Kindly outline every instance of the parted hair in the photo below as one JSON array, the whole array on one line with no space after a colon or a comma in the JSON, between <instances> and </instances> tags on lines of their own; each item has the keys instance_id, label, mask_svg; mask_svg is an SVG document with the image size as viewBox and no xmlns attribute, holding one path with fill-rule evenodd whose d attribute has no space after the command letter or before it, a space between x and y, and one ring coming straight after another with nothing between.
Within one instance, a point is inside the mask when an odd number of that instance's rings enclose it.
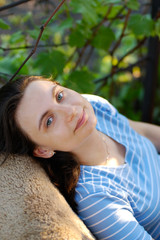
<instances>
[{"instance_id":1,"label":"parted hair","mask_svg":"<svg viewBox=\"0 0 160 240\"><path fill-rule=\"evenodd\" d=\"M58 188L74 211L76 212L76 204L74 198L75 192L75 188L79 177L80 171L80 166L78 162L72 154L68 152L57 151L53 157L46 159L41 158L33 156L33 151L37 144L30 140L26 133L24 133L17 123L16 120L16 111L24 95L24 93L28 85L33 81L41 80L48 81L53 81L52 79L39 76L29 76L31 77L20 78L12 82L9 82L2 86L0 90L0 152L5 154L5 160L9 154L19 154L28 155L34 158L44 168L50 179L53 184Z\"/></svg>"}]
</instances>

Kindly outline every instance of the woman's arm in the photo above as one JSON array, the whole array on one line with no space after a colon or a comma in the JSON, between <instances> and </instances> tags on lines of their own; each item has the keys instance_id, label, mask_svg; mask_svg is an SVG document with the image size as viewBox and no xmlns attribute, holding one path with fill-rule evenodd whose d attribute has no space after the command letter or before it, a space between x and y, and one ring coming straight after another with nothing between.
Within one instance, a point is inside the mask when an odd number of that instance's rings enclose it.
<instances>
[{"instance_id":1,"label":"woman's arm","mask_svg":"<svg viewBox=\"0 0 160 240\"><path fill-rule=\"evenodd\" d=\"M131 239L137 240L141 239L152 240L152 237L146 231L137 221L134 216L130 205L122 199L120 199L115 196L107 197L107 193L101 192L91 194L83 199L80 200L78 204L78 209L79 215L86 225L98 240L105 239L111 240L118 239L132 240Z\"/></svg>"},{"instance_id":2,"label":"woman's arm","mask_svg":"<svg viewBox=\"0 0 160 240\"><path fill-rule=\"evenodd\" d=\"M136 121L129 120L129 123L132 128L137 132L142 135L146 137L152 141L152 142L155 146L159 153L160 151L160 126L157 126L152 124L140 122L136 122Z\"/></svg>"}]
</instances>

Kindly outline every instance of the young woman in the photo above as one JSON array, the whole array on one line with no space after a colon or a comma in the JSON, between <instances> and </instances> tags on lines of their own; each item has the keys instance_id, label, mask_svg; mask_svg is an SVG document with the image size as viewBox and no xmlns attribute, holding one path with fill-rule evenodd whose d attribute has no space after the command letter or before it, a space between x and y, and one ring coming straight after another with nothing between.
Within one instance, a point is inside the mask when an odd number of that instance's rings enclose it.
<instances>
[{"instance_id":1,"label":"young woman","mask_svg":"<svg viewBox=\"0 0 160 240\"><path fill-rule=\"evenodd\" d=\"M40 162L45 169L51 180L59 189L71 206L85 223L97 239L101 239L152 240L150 239L160 240L160 154L160 127L144 123L134 122L121 115L108 101L100 97L92 95L82 95L72 90L65 88L50 80L42 77L29 77L24 79L20 79L8 84L1 88L0 93L0 151L7 155L11 153L28 154Z\"/></svg>"}]
</instances>

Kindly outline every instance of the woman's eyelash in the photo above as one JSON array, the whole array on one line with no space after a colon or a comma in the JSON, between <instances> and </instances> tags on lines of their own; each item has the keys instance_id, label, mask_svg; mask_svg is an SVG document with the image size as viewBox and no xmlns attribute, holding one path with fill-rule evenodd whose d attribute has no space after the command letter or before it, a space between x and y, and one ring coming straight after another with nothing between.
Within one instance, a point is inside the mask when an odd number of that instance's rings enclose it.
<instances>
[{"instance_id":1,"label":"woman's eyelash","mask_svg":"<svg viewBox=\"0 0 160 240\"><path fill-rule=\"evenodd\" d=\"M47 128L51 125L53 121L53 117L49 117L47 120L46 124Z\"/></svg>"},{"instance_id":2,"label":"woman's eyelash","mask_svg":"<svg viewBox=\"0 0 160 240\"><path fill-rule=\"evenodd\" d=\"M56 96L58 102L60 102L63 98L63 92L61 91L62 92L58 92Z\"/></svg>"},{"instance_id":3,"label":"woman's eyelash","mask_svg":"<svg viewBox=\"0 0 160 240\"><path fill-rule=\"evenodd\" d=\"M61 100L62 100L64 96L63 91L61 91L56 94L56 98L57 102L61 102ZM52 123L54 119L53 120L53 116L51 116L47 119L46 124L47 129Z\"/></svg>"},{"instance_id":4,"label":"woman's eyelash","mask_svg":"<svg viewBox=\"0 0 160 240\"><path fill-rule=\"evenodd\" d=\"M60 93L59 91L56 95L56 98L59 103L63 98L64 96L62 90ZM46 124L47 129L52 123L53 121L53 116L51 116L47 119Z\"/></svg>"}]
</instances>

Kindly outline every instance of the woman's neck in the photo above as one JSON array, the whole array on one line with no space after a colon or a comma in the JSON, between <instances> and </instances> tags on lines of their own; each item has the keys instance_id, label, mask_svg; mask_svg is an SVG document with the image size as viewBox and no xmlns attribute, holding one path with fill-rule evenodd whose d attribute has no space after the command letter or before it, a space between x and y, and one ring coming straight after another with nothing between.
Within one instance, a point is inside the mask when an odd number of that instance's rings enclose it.
<instances>
[{"instance_id":1,"label":"woman's neck","mask_svg":"<svg viewBox=\"0 0 160 240\"><path fill-rule=\"evenodd\" d=\"M76 157L82 165L102 165L106 164L108 151L107 153L106 145L102 137L102 135L96 128L89 137L73 152L72 152Z\"/></svg>"}]
</instances>

